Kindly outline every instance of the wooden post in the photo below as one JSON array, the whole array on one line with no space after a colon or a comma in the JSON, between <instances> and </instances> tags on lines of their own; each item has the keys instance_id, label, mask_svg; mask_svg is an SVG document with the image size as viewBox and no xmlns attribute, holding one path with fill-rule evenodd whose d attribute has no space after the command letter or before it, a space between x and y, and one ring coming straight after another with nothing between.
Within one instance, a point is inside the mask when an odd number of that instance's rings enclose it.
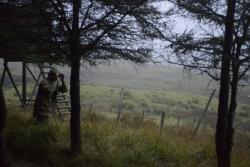
<instances>
[{"instance_id":1,"label":"wooden post","mask_svg":"<svg viewBox=\"0 0 250 167\"><path fill-rule=\"evenodd\" d=\"M195 125L196 121L195 117L192 125L192 129Z\"/></svg>"},{"instance_id":2,"label":"wooden post","mask_svg":"<svg viewBox=\"0 0 250 167\"><path fill-rule=\"evenodd\" d=\"M28 65L26 63L26 68L34 80L35 81L37 81L37 79L32 72Z\"/></svg>"},{"instance_id":3,"label":"wooden post","mask_svg":"<svg viewBox=\"0 0 250 167\"><path fill-rule=\"evenodd\" d=\"M16 92L22 105L23 106L21 94L20 93L14 80L11 73L7 63L6 61L5 66L6 70L9 77Z\"/></svg>"},{"instance_id":4,"label":"wooden post","mask_svg":"<svg viewBox=\"0 0 250 167\"><path fill-rule=\"evenodd\" d=\"M160 126L160 133L161 135L163 130L165 117L165 112L162 112Z\"/></svg>"},{"instance_id":5,"label":"wooden post","mask_svg":"<svg viewBox=\"0 0 250 167\"><path fill-rule=\"evenodd\" d=\"M176 128L177 127L178 129L180 121L180 117L178 117L177 124Z\"/></svg>"},{"instance_id":6,"label":"wooden post","mask_svg":"<svg viewBox=\"0 0 250 167\"><path fill-rule=\"evenodd\" d=\"M198 122L194 132L191 138L191 140L194 138L199 129L201 122L204 118L206 113L208 110L208 108L215 94L216 90L217 89L214 89L210 96L209 100L208 101L202 114Z\"/></svg>"},{"instance_id":7,"label":"wooden post","mask_svg":"<svg viewBox=\"0 0 250 167\"><path fill-rule=\"evenodd\" d=\"M37 87L38 87L40 79L42 76L42 74L40 73L37 79L34 87L30 96L29 100L31 101L35 93Z\"/></svg>"},{"instance_id":8,"label":"wooden post","mask_svg":"<svg viewBox=\"0 0 250 167\"><path fill-rule=\"evenodd\" d=\"M142 122L144 120L145 112L145 110L142 110Z\"/></svg>"},{"instance_id":9,"label":"wooden post","mask_svg":"<svg viewBox=\"0 0 250 167\"><path fill-rule=\"evenodd\" d=\"M46 77L44 73L44 69L43 69L41 64L38 64L38 68L40 69L41 74L43 78L47 78Z\"/></svg>"},{"instance_id":10,"label":"wooden post","mask_svg":"<svg viewBox=\"0 0 250 167\"><path fill-rule=\"evenodd\" d=\"M42 75L41 70L37 78L35 76L28 65L27 63L26 65L26 69L32 77L35 82L35 84L33 88L30 96L28 101L30 102L34 101L33 97L37 88L39 84L40 78L41 80Z\"/></svg>"},{"instance_id":11,"label":"wooden post","mask_svg":"<svg viewBox=\"0 0 250 167\"><path fill-rule=\"evenodd\" d=\"M24 61L22 64L22 76L23 74L22 79L22 99L23 107L26 103L26 99L27 101L26 97L27 89L26 91L27 86L26 77L26 64Z\"/></svg>"},{"instance_id":12,"label":"wooden post","mask_svg":"<svg viewBox=\"0 0 250 167\"><path fill-rule=\"evenodd\" d=\"M121 113L122 109L122 104L124 92L124 88L122 88L120 93L120 97L119 102L117 113L117 122L121 121L120 120Z\"/></svg>"},{"instance_id":13,"label":"wooden post","mask_svg":"<svg viewBox=\"0 0 250 167\"><path fill-rule=\"evenodd\" d=\"M0 85L1 89L3 87L4 79L5 79L6 71L7 71L5 66L4 64L4 69L2 75Z\"/></svg>"},{"instance_id":14,"label":"wooden post","mask_svg":"<svg viewBox=\"0 0 250 167\"><path fill-rule=\"evenodd\" d=\"M1 79L1 82L0 85L2 89L5 77L7 70L7 62L4 58L4 60L3 64L4 68Z\"/></svg>"}]
</instances>

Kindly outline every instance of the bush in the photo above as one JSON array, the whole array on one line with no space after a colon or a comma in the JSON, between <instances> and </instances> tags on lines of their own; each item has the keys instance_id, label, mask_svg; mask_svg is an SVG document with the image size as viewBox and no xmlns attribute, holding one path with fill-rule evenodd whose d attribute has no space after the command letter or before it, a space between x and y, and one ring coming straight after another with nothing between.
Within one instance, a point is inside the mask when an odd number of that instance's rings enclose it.
<instances>
[{"instance_id":1,"label":"bush","mask_svg":"<svg viewBox=\"0 0 250 167\"><path fill-rule=\"evenodd\" d=\"M140 106L143 108L148 108L149 107L147 103L147 102L144 101L140 103Z\"/></svg>"},{"instance_id":2,"label":"bush","mask_svg":"<svg viewBox=\"0 0 250 167\"><path fill-rule=\"evenodd\" d=\"M136 108L136 104L134 102L130 101L125 101L127 102L123 102L124 109L129 110L130 111L135 109Z\"/></svg>"},{"instance_id":3,"label":"bush","mask_svg":"<svg viewBox=\"0 0 250 167\"><path fill-rule=\"evenodd\" d=\"M124 91L123 96L125 99L133 99L133 97L131 91Z\"/></svg>"}]
</instances>

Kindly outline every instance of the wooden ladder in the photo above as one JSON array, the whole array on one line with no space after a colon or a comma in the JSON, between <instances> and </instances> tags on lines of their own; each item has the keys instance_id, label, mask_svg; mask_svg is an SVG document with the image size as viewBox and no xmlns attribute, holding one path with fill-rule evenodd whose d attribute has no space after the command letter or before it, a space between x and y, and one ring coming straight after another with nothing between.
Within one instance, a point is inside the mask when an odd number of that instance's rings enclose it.
<instances>
[{"instance_id":1,"label":"wooden ladder","mask_svg":"<svg viewBox=\"0 0 250 167\"><path fill-rule=\"evenodd\" d=\"M59 92L58 91L56 99L54 104L52 104L53 108L53 112L54 116L58 115L60 119L60 120L65 121L63 120L68 120L71 112L70 102L68 97L64 94ZM53 67L50 65L37 64L40 70L42 77L45 79L49 72Z\"/></svg>"},{"instance_id":2,"label":"wooden ladder","mask_svg":"<svg viewBox=\"0 0 250 167\"><path fill-rule=\"evenodd\" d=\"M70 101L69 100L66 96L65 94L59 93L58 93L56 98L55 107L59 116L62 121L64 120L68 120L71 113Z\"/></svg>"}]
</instances>

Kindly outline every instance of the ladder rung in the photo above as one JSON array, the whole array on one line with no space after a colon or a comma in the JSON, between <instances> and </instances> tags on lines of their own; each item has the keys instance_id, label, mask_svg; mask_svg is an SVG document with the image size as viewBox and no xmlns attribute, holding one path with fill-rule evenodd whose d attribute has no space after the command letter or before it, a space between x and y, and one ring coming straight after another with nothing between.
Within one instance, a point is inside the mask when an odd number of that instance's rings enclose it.
<instances>
[{"instance_id":1,"label":"ladder rung","mask_svg":"<svg viewBox=\"0 0 250 167\"><path fill-rule=\"evenodd\" d=\"M51 69L53 67L49 66L44 66L42 65L39 67L44 68L50 68Z\"/></svg>"},{"instance_id":2,"label":"ladder rung","mask_svg":"<svg viewBox=\"0 0 250 167\"><path fill-rule=\"evenodd\" d=\"M68 100L65 98L61 97L57 97L56 100Z\"/></svg>"},{"instance_id":3,"label":"ladder rung","mask_svg":"<svg viewBox=\"0 0 250 167\"><path fill-rule=\"evenodd\" d=\"M69 110L70 106L60 106L56 108L59 109L63 109L68 108Z\"/></svg>"},{"instance_id":4,"label":"ladder rung","mask_svg":"<svg viewBox=\"0 0 250 167\"><path fill-rule=\"evenodd\" d=\"M61 112L60 115L70 115L72 113L70 112Z\"/></svg>"},{"instance_id":5,"label":"ladder rung","mask_svg":"<svg viewBox=\"0 0 250 167\"><path fill-rule=\"evenodd\" d=\"M61 98L63 97L59 98L61 97L58 98L58 97L55 99L60 101L61 100L69 100L66 98Z\"/></svg>"},{"instance_id":6,"label":"ladder rung","mask_svg":"<svg viewBox=\"0 0 250 167\"><path fill-rule=\"evenodd\" d=\"M34 105L35 101L36 100L25 100L25 104L28 105Z\"/></svg>"},{"instance_id":7,"label":"ladder rung","mask_svg":"<svg viewBox=\"0 0 250 167\"><path fill-rule=\"evenodd\" d=\"M27 102L34 102L36 100L24 100Z\"/></svg>"},{"instance_id":8,"label":"ladder rung","mask_svg":"<svg viewBox=\"0 0 250 167\"><path fill-rule=\"evenodd\" d=\"M58 103L69 102L69 101L65 99L66 100L62 99L57 99L56 103L57 102Z\"/></svg>"},{"instance_id":9,"label":"ladder rung","mask_svg":"<svg viewBox=\"0 0 250 167\"><path fill-rule=\"evenodd\" d=\"M35 104L33 103L26 103L25 105L29 106L33 106Z\"/></svg>"},{"instance_id":10,"label":"ladder rung","mask_svg":"<svg viewBox=\"0 0 250 167\"><path fill-rule=\"evenodd\" d=\"M65 97L67 95L63 94L58 94L57 97Z\"/></svg>"}]
</instances>

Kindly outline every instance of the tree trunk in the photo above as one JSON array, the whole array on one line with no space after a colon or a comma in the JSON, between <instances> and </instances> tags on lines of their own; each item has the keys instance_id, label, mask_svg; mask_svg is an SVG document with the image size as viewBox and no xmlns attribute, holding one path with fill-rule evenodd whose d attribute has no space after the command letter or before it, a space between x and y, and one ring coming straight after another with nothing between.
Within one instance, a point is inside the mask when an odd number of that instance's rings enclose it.
<instances>
[{"instance_id":1,"label":"tree trunk","mask_svg":"<svg viewBox=\"0 0 250 167\"><path fill-rule=\"evenodd\" d=\"M228 139L227 144L228 152L231 154L232 149L233 145L234 128L234 124L235 114L237 106L237 97L238 87L238 83L240 79L239 75L240 63L240 58L242 46L246 39L246 35L247 36L250 23L250 21L248 18L247 22L244 23L242 28L243 32L242 36L241 37L237 36L235 38L236 43L235 44L236 50L235 54L233 51L234 56L232 60L233 60L231 64L232 64L232 74L233 72L231 87L231 95L230 102L228 127Z\"/></svg>"},{"instance_id":2,"label":"tree trunk","mask_svg":"<svg viewBox=\"0 0 250 167\"><path fill-rule=\"evenodd\" d=\"M6 108L4 99L2 90L0 87L0 166L3 167L7 167L9 166L7 162L8 162L7 160L5 146L3 140L3 131L5 126L6 116Z\"/></svg>"},{"instance_id":3,"label":"tree trunk","mask_svg":"<svg viewBox=\"0 0 250 167\"><path fill-rule=\"evenodd\" d=\"M71 109L70 129L71 131L71 148L72 152L78 153L81 152L81 139L80 118L80 113L81 109L80 102L80 80L79 76L80 72L80 43L79 22L79 10L81 6L80 0L74 0L73 3L73 19L71 36L70 41L71 63L71 67L70 88Z\"/></svg>"},{"instance_id":4,"label":"tree trunk","mask_svg":"<svg viewBox=\"0 0 250 167\"><path fill-rule=\"evenodd\" d=\"M233 75L231 87L231 93L230 104L228 118L228 127L227 132L228 130L227 139L227 151L230 156L231 154L231 153L233 145L234 126L235 110L236 112L237 103L237 99L238 83L239 67L238 65L236 66L233 65Z\"/></svg>"},{"instance_id":5,"label":"tree trunk","mask_svg":"<svg viewBox=\"0 0 250 167\"><path fill-rule=\"evenodd\" d=\"M229 113L228 109L229 97L230 72L231 53L233 40L234 21L235 7L236 0L229 0L228 2L227 0L228 6L225 27L225 32L223 50L222 61L221 70L220 83L219 104L218 111L218 115L216 131L216 144L217 162L217 166L220 167L229 167L231 166L230 159L231 159L230 154L228 147L227 141L228 133Z\"/></svg>"}]
</instances>

